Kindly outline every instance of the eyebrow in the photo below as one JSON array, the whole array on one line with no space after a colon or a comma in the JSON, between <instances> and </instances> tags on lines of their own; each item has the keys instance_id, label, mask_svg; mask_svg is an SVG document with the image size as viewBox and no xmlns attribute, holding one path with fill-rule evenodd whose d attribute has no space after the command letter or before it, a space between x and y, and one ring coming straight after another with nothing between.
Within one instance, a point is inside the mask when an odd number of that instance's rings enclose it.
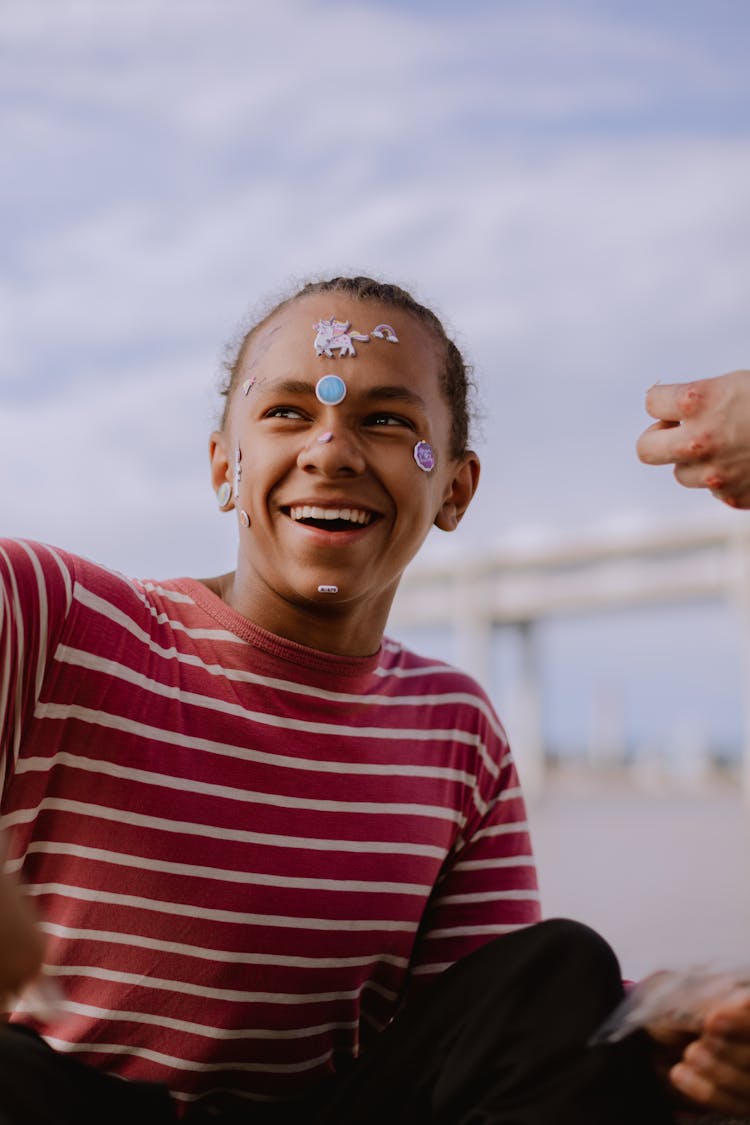
<instances>
[{"instance_id":1,"label":"eyebrow","mask_svg":"<svg viewBox=\"0 0 750 1125\"><path fill-rule=\"evenodd\" d=\"M406 385L398 384L384 384L370 388L363 392L363 398L367 401L399 401L426 411L426 404L422 397ZM272 380L267 383L264 388L275 393L295 395L315 395L315 384L306 380L283 379L278 381Z\"/></svg>"}]
</instances>

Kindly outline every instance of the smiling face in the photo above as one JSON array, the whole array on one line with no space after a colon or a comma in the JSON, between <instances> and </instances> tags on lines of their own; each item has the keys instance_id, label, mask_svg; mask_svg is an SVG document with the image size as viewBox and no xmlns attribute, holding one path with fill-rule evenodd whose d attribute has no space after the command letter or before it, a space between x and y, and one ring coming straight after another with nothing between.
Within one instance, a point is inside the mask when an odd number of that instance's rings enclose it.
<instances>
[{"instance_id":1,"label":"smiling face","mask_svg":"<svg viewBox=\"0 0 750 1125\"><path fill-rule=\"evenodd\" d=\"M250 527L240 527L238 566L227 600L248 618L279 635L329 651L363 654L376 651L400 576L434 523L448 531L456 526L475 491L479 463L472 452L456 460L450 453L451 415L440 388L441 347L422 323L410 313L335 293L302 297L279 310L252 336L230 404L224 430L212 436L211 453L214 488L227 479L237 486L236 507L248 514ZM384 323L393 327L399 343L383 337L353 338L356 354L317 355L314 326L333 315L363 336ZM413 451L420 440L431 445L436 461L430 472L420 468ZM330 380L316 393L321 378L335 374L346 385L345 397L324 393L336 383ZM237 449L241 451L242 477L235 479ZM254 380L246 394L243 384Z\"/></svg>"}]
</instances>

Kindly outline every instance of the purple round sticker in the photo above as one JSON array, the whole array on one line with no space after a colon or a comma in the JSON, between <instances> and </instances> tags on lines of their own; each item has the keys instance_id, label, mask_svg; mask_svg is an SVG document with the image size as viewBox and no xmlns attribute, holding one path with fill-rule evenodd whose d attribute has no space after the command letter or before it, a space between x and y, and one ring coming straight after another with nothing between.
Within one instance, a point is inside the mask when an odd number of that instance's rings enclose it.
<instances>
[{"instance_id":1,"label":"purple round sticker","mask_svg":"<svg viewBox=\"0 0 750 1125\"><path fill-rule=\"evenodd\" d=\"M419 468L426 472L430 472L435 467L435 454L430 444L424 440L420 440L415 445L413 451L414 458Z\"/></svg>"}]
</instances>

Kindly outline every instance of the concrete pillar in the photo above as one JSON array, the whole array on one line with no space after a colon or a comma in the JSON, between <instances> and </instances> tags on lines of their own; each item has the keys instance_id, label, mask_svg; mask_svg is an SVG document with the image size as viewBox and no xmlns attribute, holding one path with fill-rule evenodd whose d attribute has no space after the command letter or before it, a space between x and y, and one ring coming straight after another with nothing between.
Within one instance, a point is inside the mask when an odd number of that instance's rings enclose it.
<instances>
[{"instance_id":1,"label":"concrete pillar","mask_svg":"<svg viewBox=\"0 0 750 1125\"><path fill-rule=\"evenodd\" d=\"M510 714L500 716L508 725L514 756L526 797L532 799L542 791L544 777L544 757L540 676L535 627L531 621L525 621L518 626L520 641L520 657L519 678ZM455 577L452 610L456 665L474 677L492 697L492 650L493 624L489 609L490 602L481 575L462 574Z\"/></svg>"},{"instance_id":2,"label":"concrete pillar","mask_svg":"<svg viewBox=\"0 0 750 1125\"><path fill-rule=\"evenodd\" d=\"M474 677L487 692L491 694L492 622L487 609L487 601L482 595L482 583L469 575L462 574L455 578L452 607L452 626L455 638L455 665Z\"/></svg>"},{"instance_id":3,"label":"concrete pillar","mask_svg":"<svg viewBox=\"0 0 750 1125\"><path fill-rule=\"evenodd\" d=\"M536 629L532 621L524 621L518 626L521 645L520 675L515 727L513 737L513 751L526 797L533 799L541 793L544 781L544 747L540 674Z\"/></svg>"}]
</instances>

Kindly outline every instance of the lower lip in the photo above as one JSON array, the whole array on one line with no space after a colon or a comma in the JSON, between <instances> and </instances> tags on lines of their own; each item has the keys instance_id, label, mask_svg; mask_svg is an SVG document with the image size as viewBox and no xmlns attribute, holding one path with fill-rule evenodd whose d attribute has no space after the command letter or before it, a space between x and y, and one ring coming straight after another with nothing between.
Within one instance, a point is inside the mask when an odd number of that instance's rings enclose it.
<instances>
[{"instance_id":1,"label":"lower lip","mask_svg":"<svg viewBox=\"0 0 750 1125\"><path fill-rule=\"evenodd\" d=\"M372 520L369 524L359 526L350 530L329 531L292 520L291 517L287 517L298 532L302 533L310 541L323 546L346 546L362 539L374 526L376 521Z\"/></svg>"}]
</instances>

